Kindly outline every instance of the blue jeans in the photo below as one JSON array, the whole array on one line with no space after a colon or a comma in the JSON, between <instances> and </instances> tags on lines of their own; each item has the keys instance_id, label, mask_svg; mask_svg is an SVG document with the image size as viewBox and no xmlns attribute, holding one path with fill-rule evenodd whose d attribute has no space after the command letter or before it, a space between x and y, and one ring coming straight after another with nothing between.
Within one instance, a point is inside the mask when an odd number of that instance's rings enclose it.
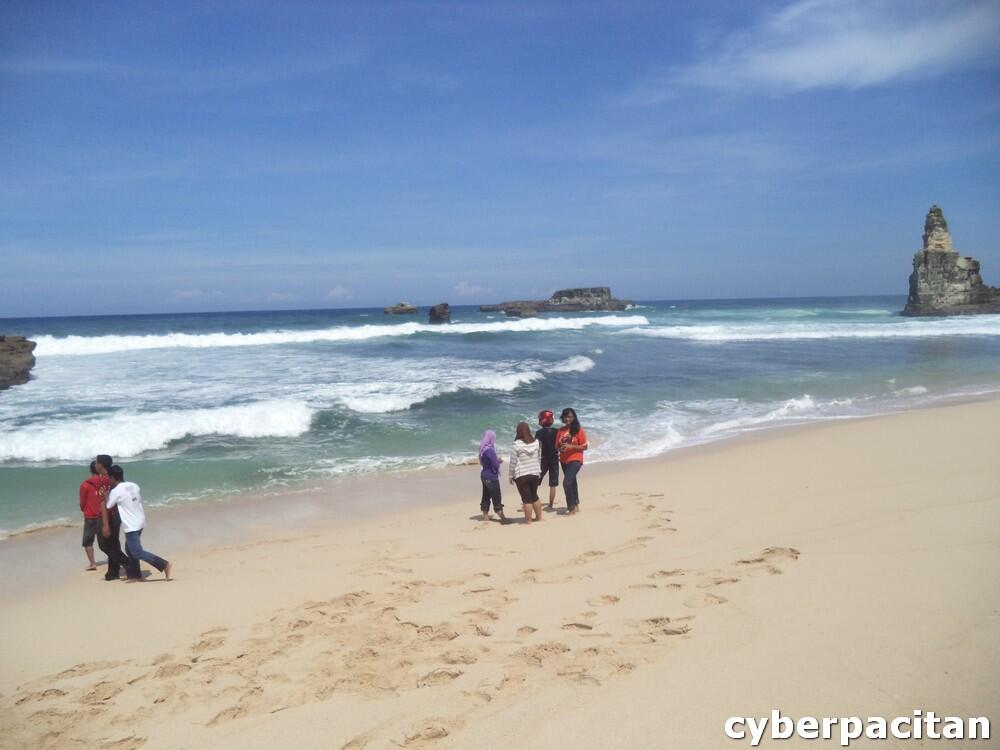
<instances>
[{"instance_id":1,"label":"blue jeans","mask_svg":"<svg viewBox=\"0 0 1000 750\"><path fill-rule=\"evenodd\" d=\"M578 506L580 502L577 476L583 465L581 461L573 461L563 465L563 486L567 504L567 508L571 510Z\"/></svg>"},{"instance_id":2,"label":"blue jeans","mask_svg":"<svg viewBox=\"0 0 1000 750\"><path fill-rule=\"evenodd\" d=\"M491 502L495 512L502 513L503 509L500 481L496 480L492 480L482 479L481 512L486 513L489 511Z\"/></svg>"},{"instance_id":3,"label":"blue jeans","mask_svg":"<svg viewBox=\"0 0 1000 750\"><path fill-rule=\"evenodd\" d=\"M141 538L142 530L125 533L126 548L130 557L136 561L141 560L145 561L160 572L163 572L168 562L148 551L144 550L141 544ZM138 561L134 564L138 567Z\"/></svg>"}]
</instances>

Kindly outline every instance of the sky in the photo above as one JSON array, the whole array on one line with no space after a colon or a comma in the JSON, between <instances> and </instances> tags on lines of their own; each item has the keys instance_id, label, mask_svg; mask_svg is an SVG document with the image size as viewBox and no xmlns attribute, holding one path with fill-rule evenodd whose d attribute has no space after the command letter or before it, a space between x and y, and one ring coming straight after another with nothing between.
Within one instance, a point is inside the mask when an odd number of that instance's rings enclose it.
<instances>
[{"instance_id":1,"label":"sky","mask_svg":"<svg viewBox=\"0 0 1000 750\"><path fill-rule=\"evenodd\" d=\"M834 295L905 294L913 253L920 245L924 215L933 202L943 206L957 249L982 261L985 281L1000 282L1000 1L795 0L791 2L211 2L5 2L0 5L0 317L223 310L382 306L398 302L467 304L543 296L567 286L610 285L618 296L641 300Z\"/></svg>"}]
</instances>

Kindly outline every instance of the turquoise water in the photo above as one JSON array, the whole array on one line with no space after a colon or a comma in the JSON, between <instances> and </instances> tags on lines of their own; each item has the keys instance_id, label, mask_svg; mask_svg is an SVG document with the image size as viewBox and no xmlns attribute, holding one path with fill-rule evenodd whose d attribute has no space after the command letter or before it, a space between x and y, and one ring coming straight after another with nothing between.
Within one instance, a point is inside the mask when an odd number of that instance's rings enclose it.
<instances>
[{"instance_id":1,"label":"turquoise water","mask_svg":"<svg viewBox=\"0 0 1000 750\"><path fill-rule=\"evenodd\" d=\"M576 407L592 439L594 460L632 459L776 425L889 412L1000 389L1000 316L912 320L899 317L903 297L647 303L624 313L552 315L521 321L458 307L451 326L426 326L426 317L388 317L378 309L0 320L0 330L37 339L37 367L29 384L0 393L0 529L7 532L76 515L76 490L92 455L112 453L152 502L174 503L240 491L274 490L340 475L445 465L468 459L486 426L511 436L516 422L546 408Z\"/></svg>"}]
</instances>

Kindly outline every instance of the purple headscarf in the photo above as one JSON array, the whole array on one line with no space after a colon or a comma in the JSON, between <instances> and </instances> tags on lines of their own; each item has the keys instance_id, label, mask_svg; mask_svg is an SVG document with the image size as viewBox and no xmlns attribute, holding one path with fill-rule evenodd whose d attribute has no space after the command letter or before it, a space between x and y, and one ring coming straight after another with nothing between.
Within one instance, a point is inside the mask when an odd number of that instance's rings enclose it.
<instances>
[{"instance_id":1,"label":"purple headscarf","mask_svg":"<svg viewBox=\"0 0 1000 750\"><path fill-rule=\"evenodd\" d=\"M494 430L489 429L484 432L484 434L480 444L479 455L481 458L488 449L493 449L495 453L496 438L496 434Z\"/></svg>"}]
</instances>

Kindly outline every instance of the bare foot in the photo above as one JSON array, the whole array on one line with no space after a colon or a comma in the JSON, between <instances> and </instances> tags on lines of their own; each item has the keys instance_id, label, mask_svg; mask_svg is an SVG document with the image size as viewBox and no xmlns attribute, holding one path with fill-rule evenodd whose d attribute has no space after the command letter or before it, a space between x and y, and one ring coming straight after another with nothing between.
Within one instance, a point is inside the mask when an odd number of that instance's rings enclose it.
<instances>
[{"instance_id":1,"label":"bare foot","mask_svg":"<svg viewBox=\"0 0 1000 750\"><path fill-rule=\"evenodd\" d=\"M97 569L96 565L91 565L84 570L86 571L96 571Z\"/></svg>"},{"instance_id":2,"label":"bare foot","mask_svg":"<svg viewBox=\"0 0 1000 750\"><path fill-rule=\"evenodd\" d=\"M487 523L490 519L489 513L483 513L482 516L482 521Z\"/></svg>"},{"instance_id":3,"label":"bare foot","mask_svg":"<svg viewBox=\"0 0 1000 750\"><path fill-rule=\"evenodd\" d=\"M164 575L166 580L171 580L172 565L168 562L166 562L164 570Z\"/></svg>"},{"instance_id":4,"label":"bare foot","mask_svg":"<svg viewBox=\"0 0 1000 750\"><path fill-rule=\"evenodd\" d=\"M125 579L125 583L129 584L134 583L140 583L144 582L144 579L140 577L141 578L127 578Z\"/></svg>"}]
</instances>

